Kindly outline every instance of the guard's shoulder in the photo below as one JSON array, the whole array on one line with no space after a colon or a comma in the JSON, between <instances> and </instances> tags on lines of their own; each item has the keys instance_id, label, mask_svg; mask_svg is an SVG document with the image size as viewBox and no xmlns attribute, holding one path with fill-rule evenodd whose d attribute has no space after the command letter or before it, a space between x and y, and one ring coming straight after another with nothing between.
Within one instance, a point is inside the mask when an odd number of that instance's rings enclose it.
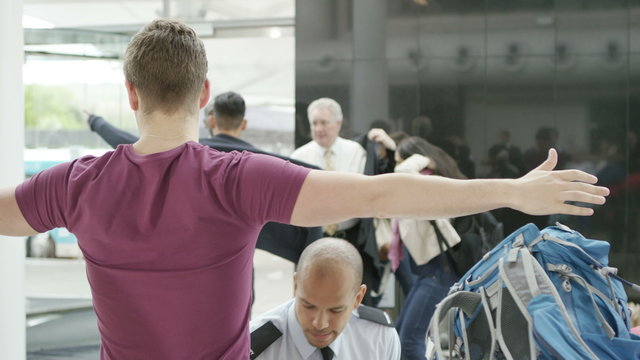
<instances>
[{"instance_id":1,"label":"guard's shoulder","mask_svg":"<svg viewBox=\"0 0 640 360\"><path fill-rule=\"evenodd\" d=\"M255 359L272 344L282 336L282 332L276 327L272 321L269 321L251 331L251 344L250 359L253 360Z\"/></svg>"},{"instance_id":2,"label":"guard's shoulder","mask_svg":"<svg viewBox=\"0 0 640 360\"><path fill-rule=\"evenodd\" d=\"M383 311L379 309L363 305L360 305L357 310L358 318L364 320L370 321L384 326L392 327L394 326L391 320L387 314Z\"/></svg>"}]
</instances>

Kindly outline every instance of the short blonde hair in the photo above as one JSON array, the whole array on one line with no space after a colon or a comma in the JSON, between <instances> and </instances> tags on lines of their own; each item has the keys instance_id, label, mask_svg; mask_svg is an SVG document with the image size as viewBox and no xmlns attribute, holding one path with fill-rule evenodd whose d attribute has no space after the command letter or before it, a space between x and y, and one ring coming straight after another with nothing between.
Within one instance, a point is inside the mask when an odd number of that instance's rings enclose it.
<instances>
[{"instance_id":1,"label":"short blonde hair","mask_svg":"<svg viewBox=\"0 0 640 360\"><path fill-rule=\"evenodd\" d=\"M195 99L199 94L205 82L208 66L203 42L197 36L194 30L179 21L167 19L157 19L147 25L132 38L125 53L123 67L126 80L133 84L140 96L144 98L144 112L149 113L158 109L171 113L182 107L188 106L188 102Z\"/></svg>"}]
</instances>

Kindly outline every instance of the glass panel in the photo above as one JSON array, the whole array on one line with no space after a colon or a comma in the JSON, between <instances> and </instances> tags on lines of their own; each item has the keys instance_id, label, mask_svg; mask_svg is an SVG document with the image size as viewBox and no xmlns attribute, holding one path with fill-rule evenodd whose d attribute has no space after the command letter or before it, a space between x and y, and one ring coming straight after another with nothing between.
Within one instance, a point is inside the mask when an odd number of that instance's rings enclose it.
<instances>
[{"instance_id":1,"label":"glass panel","mask_svg":"<svg viewBox=\"0 0 640 360\"><path fill-rule=\"evenodd\" d=\"M343 112L344 120L342 128L341 136L349 138L353 133L349 121L351 113L350 108L350 83L352 76L352 61L332 61L328 63L320 61L296 61L296 120L295 143L296 148L306 143L311 140L309 124L306 110L308 105L314 100L321 97L330 97L337 101L341 106Z\"/></svg>"},{"instance_id":2,"label":"glass panel","mask_svg":"<svg viewBox=\"0 0 640 360\"><path fill-rule=\"evenodd\" d=\"M324 1L308 0L298 0L296 4L296 60L318 60L327 61L353 59L353 16L352 12L353 6L351 1L328 0Z\"/></svg>"},{"instance_id":3,"label":"glass panel","mask_svg":"<svg viewBox=\"0 0 640 360\"><path fill-rule=\"evenodd\" d=\"M569 166L597 175L601 184L612 189L619 188L626 181L625 158L625 146L627 131L627 62L614 66L604 62L601 55L577 55L568 66L557 66L556 83L556 104L555 108L558 127L571 136L561 136L559 144L569 161ZM598 208L595 216L586 218L570 217L559 218L560 221L589 236L596 233L599 238L611 241L614 248L623 244L624 236L622 231L625 227L624 223L613 224L617 221L626 221L622 214L625 210L626 195L622 195L619 191L614 191L606 205ZM613 214L618 214L615 219L603 220Z\"/></svg>"},{"instance_id":4,"label":"glass panel","mask_svg":"<svg viewBox=\"0 0 640 360\"><path fill-rule=\"evenodd\" d=\"M630 51L633 53L640 53L640 1L636 0L631 0L633 1L629 1L629 14L630 36L629 42L630 44Z\"/></svg>"},{"instance_id":5,"label":"glass panel","mask_svg":"<svg viewBox=\"0 0 640 360\"><path fill-rule=\"evenodd\" d=\"M418 54L419 18L420 10L421 12L423 7L412 1L387 1L388 7L387 11L386 44L386 55L387 59L415 59Z\"/></svg>"},{"instance_id":6,"label":"glass panel","mask_svg":"<svg viewBox=\"0 0 640 360\"><path fill-rule=\"evenodd\" d=\"M485 31L486 26L484 2L480 1L449 0L439 2L422 7L420 14L420 26L419 39L420 51L417 55L421 57L454 57L459 62L464 63L470 58L485 55L486 40Z\"/></svg>"},{"instance_id":7,"label":"glass panel","mask_svg":"<svg viewBox=\"0 0 640 360\"><path fill-rule=\"evenodd\" d=\"M554 105L554 93L553 62L551 56L523 56L516 65L510 63L500 56L488 58L486 92L484 102L484 122L481 127L477 122L472 123L473 131L467 132L478 136L471 137L472 151L485 165L483 169L485 175L514 178L539 165L546 157L549 146L557 146L561 139L569 138L569 130L559 128ZM533 217L512 210L502 209L495 212L496 216L505 224L505 234L509 234L528 222L532 222L541 228L546 227L550 219L546 217ZM506 131L508 135L504 143L508 148L508 168L503 168L496 157L490 156L490 149L501 144L501 133ZM474 111L469 111L470 116L477 116Z\"/></svg>"},{"instance_id":8,"label":"glass panel","mask_svg":"<svg viewBox=\"0 0 640 360\"><path fill-rule=\"evenodd\" d=\"M497 55L506 57L510 61L517 62L521 56L532 55L544 55L553 53L554 45L554 34L553 1L532 1L528 2L520 1L487 0L487 52L489 56Z\"/></svg>"},{"instance_id":9,"label":"glass panel","mask_svg":"<svg viewBox=\"0 0 640 360\"><path fill-rule=\"evenodd\" d=\"M25 145L27 149L43 148L58 149L66 148L66 155L58 160L66 161L81 155L79 146L90 148L107 148L106 143L90 131L85 122L87 112L100 114L120 127L131 130L136 129L135 119L128 105L120 62L101 60L56 60L30 57L24 65L25 117ZM74 147L74 154L68 147ZM26 152L37 158L31 151Z\"/></svg>"},{"instance_id":10,"label":"glass panel","mask_svg":"<svg viewBox=\"0 0 640 360\"><path fill-rule=\"evenodd\" d=\"M479 165L474 159L475 155L470 146L473 141L482 139L482 132L476 133L478 125L482 130L481 119L474 116L482 116L485 73L484 58L470 58L465 66L460 66L454 57L443 59L427 59L420 69L419 106L419 115L430 119L432 127L430 134L425 132L426 126L420 124L426 122L424 118L418 119L419 124L410 124L409 128L414 135L426 137L431 142L441 147L456 159L462 171L469 177L476 177Z\"/></svg>"},{"instance_id":11,"label":"glass panel","mask_svg":"<svg viewBox=\"0 0 640 360\"><path fill-rule=\"evenodd\" d=\"M410 60L390 60L389 63L389 120L391 123L391 131L402 131L407 133L411 133L411 125L419 115L419 90L418 69Z\"/></svg>"},{"instance_id":12,"label":"glass panel","mask_svg":"<svg viewBox=\"0 0 640 360\"><path fill-rule=\"evenodd\" d=\"M556 1L557 35L557 50L571 54L604 54L609 62L622 61L628 50L629 13L627 6L627 0L612 0L608 1L590 0Z\"/></svg>"}]
</instances>

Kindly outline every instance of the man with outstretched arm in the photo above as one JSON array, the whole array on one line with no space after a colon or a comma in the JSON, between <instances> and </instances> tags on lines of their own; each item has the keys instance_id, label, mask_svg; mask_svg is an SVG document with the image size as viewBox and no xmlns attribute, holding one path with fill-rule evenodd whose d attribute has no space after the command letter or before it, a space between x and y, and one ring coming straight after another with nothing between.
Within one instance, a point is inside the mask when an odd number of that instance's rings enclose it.
<instances>
[{"instance_id":1,"label":"man with outstretched arm","mask_svg":"<svg viewBox=\"0 0 640 360\"><path fill-rule=\"evenodd\" d=\"M520 179L454 180L440 177L394 174L371 176L312 170L273 157L245 152L222 153L198 143L198 111L207 103L210 93L204 45L192 29L178 21L162 19L151 22L132 38L125 54L123 68L130 107L136 114L141 139L98 157L88 156L44 170L18 186L0 190L0 234L12 236L28 235L64 226L76 235L86 261L86 269L101 336L101 359L240 359L249 357L249 324L252 257L258 232L266 222L273 221L305 226L318 226L356 217L394 217L447 218L507 207L533 214L591 215L593 210L570 203L603 204L609 189L595 186L596 177L577 170L553 171L558 155L552 148L546 161Z\"/></svg>"}]
</instances>

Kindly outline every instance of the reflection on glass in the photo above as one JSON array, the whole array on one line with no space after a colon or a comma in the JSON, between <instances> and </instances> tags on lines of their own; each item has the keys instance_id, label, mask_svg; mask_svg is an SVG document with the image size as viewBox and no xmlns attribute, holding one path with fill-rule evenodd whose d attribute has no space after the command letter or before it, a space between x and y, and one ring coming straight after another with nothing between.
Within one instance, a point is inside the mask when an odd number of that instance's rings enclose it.
<instances>
[{"instance_id":1,"label":"reflection on glass","mask_svg":"<svg viewBox=\"0 0 640 360\"><path fill-rule=\"evenodd\" d=\"M550 146L556 147L560 153L560 167L578 168L599 175L601 183L612 187L612 195L606 205L598 208L594 217L585 218L552 216L541 218L523 217L515 212L500 214L511 231L529 221L545 226L556 221L562 221L590 236L610 241L622 269L630 265L620 253L640 251L640 244L636 240L640 230L640 203L636 189L640 190L640 159L638 140L640 133L640 58L638 40L640 36L639 4L630 1L568 0L432 0L428 1L388 1L384 59L368 59L387 62L389 112L387 120L399 130L426 137L441 144L449 143L451 153L468 151L460 157L471 161L474 176L518 176L541 160ZM297 76L298 98L307 100L319 96L337 96L345 105L351 101L354 78L351 71L327 72L307 60L298 62ZM350 33L334 33L334 39L349 39ZM325 45L323 40L304 44L308 48ZM298 6L297 13L305 13L305 7ZM334 63L333 58L324 60L325 65Z\"/></svg>"}]
</instances>

